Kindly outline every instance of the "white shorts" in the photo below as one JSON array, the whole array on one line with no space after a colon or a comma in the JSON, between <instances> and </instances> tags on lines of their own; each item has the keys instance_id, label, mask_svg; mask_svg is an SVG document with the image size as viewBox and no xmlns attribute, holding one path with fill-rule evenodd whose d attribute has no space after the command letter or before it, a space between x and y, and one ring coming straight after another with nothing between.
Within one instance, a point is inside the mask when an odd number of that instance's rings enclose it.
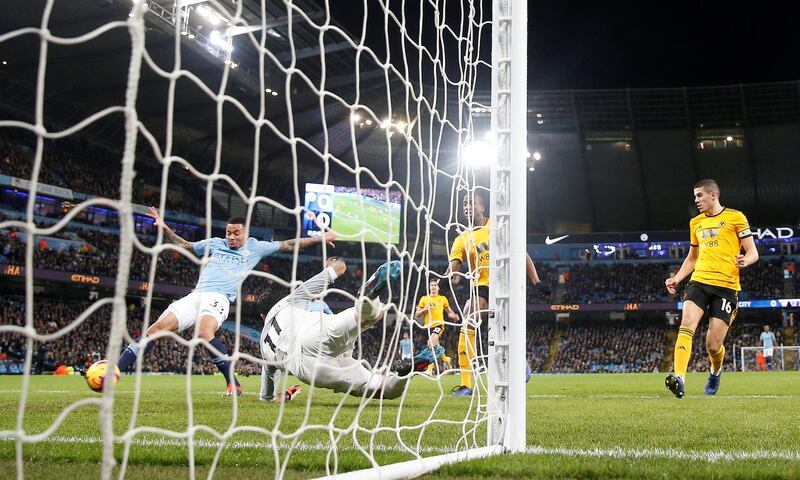
<instances>
[{"instance_id":1,"label":"white shorts","mask_svg":"<svg viewBox=\"0 0 800 480\"><path fill-rule=\"evenodd\" d=\"M773 353L773 348L764 348L763 351L763 356L766 357L772 357L774 352Z\"/></svg>"},{"instance_id":2,"label":"white shorts","mask_svg":"<svg viewBox=\"0 0 800 480\"><path fill-rule=\"evenodd\" d=\"M382 376L368 367L364 361L352 358L351 352L359 333L359 327L354 307L337 314L331 315L309 315L302 331L298 331L297 337L299 360L295 365L295 373L300 380L314 386L331 389L338 393L348 393L361 396L366 390L379 390Z\"/></svg>"},{"instance_id":3,"label":"white shorts","mask_svg":"<svg viewBox=\"0 0 800 480\"><path fill-rule=\"evenodd\" d=\"M172 313L177 317L178 323L178 330L182 331L196 323L201 316L206 315L212 315L217 321L219 327L227 319L229 312L230 302L226 296L222 294L213 292L200 292L195 291L182 298L170 304L166 311Z\"/></svg>"},{"instance_id":4,"label":"white shorts","mask_svg":"<svg viewBox=\"0 0 800 480\"><path fill-rule=\"evenodd\" d=\"M347 393L358 396L363 395L365 391L378 390L381 386L382 375L368 368L365 362L344 355L334 358L319 356L304 355L300 360L296 376L303 382L316 387L331 389L338 393Z\"/></svg>"}]
</instances>

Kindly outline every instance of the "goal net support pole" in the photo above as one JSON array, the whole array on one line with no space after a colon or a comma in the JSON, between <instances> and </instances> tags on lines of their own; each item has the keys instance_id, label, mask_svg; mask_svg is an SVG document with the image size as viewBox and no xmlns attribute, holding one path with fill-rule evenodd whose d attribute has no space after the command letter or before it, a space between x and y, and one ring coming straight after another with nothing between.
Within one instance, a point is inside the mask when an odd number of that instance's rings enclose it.
<instances>
[{"instance_id":1,"label":"goal net support pole","mask_svg":"<svg viewBox=\"0 0 800 480\"><path fill-rule=\"evenodd\" d=\"M496 160L491 163L491 241L490 246L492 266L490 304L495 314L489 325L489 410L488 445L502 444L505 451L516 452L523 451L526 445L525 354L526 322L526 231L527 73L527 0L500 0L493 3L491 121L494 142L496 146Z\"/></svg>"}]
</instances>

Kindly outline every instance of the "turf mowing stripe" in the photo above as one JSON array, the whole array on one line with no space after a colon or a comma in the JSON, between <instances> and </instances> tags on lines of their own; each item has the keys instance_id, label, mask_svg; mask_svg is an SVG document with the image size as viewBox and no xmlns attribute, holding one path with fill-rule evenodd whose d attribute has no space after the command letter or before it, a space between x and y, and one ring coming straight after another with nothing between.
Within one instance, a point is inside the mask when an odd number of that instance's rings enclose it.
<instances>
[{"instance_id":1,"label":"turf mowing stripe","mask_svg":"<svg viewBox=\"0 0 800 480\"><path fill-rule=\"evenodd\" d=\"M729 452L719 451L714 452L692 451L684 451L673 449L626 449L618 447L607 449L584 449L552 448L536 446L526 448L526 453L536 455L558 455L572 457L605 457L618 459L623 458L665 458L685 460L695 460L713 463L721 461L750 460L779 460L800 461L800 452L784 451L768 451L762 450Z\"/></svg>"},{"instance_id":2,"label":"turf mowing stripe","mask_svg":"<svg viewBox=\"0 0 800 480\"><path fill-rule=\"evenodd\" d=\"M630 449L618 447L603 449L587 449L555 448L536 446L529 446L526 450L526 454L539 455L555 455L572 457L627 458L667 458L685 460L695 460L713 463L723 461L750 460L779 460L800 461L800 452L786 451L767 451L763 450L726 452L685 451L673 449ZM188 443L185 439L162 438L158 439L135 439L130 442L135 446L170 446L185 447ZM102 444L102 439L98 437L80 437L54 436L37 443ZM271 449L273 444L266 442L230 440L224 443L226 448L242 448ZM330 451L330 443L309 443L299 442L293 449L297 451ZM419 454L430 453L434 454L455 453L454 448L430 447L420 447ZM193 446L203 448L218 448L222 442L210 440L194 440ZM380 444L373 447L373 451L390 452L398 451L398 445L386 445ZM2 436L0 441L15 441L12 436ZM284 450L289 448L290 444L278 444L279 449ZM358 450L353 447L340 447L339 451ZM123 440L115 439L115 443L123 444Z\"/></svg>"}]
</instances>

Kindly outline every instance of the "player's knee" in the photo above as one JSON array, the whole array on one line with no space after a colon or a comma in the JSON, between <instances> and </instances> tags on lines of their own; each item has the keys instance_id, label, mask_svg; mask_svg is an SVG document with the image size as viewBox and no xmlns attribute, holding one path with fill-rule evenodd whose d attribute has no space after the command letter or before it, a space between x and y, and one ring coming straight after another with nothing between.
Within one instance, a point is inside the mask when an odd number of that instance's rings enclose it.
<instances>
[{"instance_id":1,"label":"player's knee","mask_svg":"<svg viewBox=\"0 0 800 480\"><path fill-rule=\"evenodd\" d=\"M201 317L197 326L198 337L199 337L207 341L214 339L215 334L219 327L219 324L216 318L208 315L205 315Z\"/></svg>"},{"instance_id":2,"label":"player's knee","mask_svg":"<svg viewBox=\"0 0 800 480\"><path fill-rule=\"evenodd\" d=\"M706 350L709 355L714 355L718 354L722 347L722 342L717 339L711 338L706 338Z\"/></svg>"},{"instance_id":3,"label":"player's knee","mask_svg":"<svg viewBox=\"0 0 800 480\"><path fill-rule=\"evenodd\" d=\"M200 328L198 331L198 337L204 340L209 342L215 338L215 334L216 330L215 329L207 328Z\"/></svg>"},{"instance_id":4,"label":"player's knee","mask_svg":"<svg viewBox=\"0 0 800 480\"><path fill-rule=\"evenodd\" d=\"M152 325L147 329L146 334L149 338L165 330L157 323L156 323Z\"/></svg>"}]
</instances>

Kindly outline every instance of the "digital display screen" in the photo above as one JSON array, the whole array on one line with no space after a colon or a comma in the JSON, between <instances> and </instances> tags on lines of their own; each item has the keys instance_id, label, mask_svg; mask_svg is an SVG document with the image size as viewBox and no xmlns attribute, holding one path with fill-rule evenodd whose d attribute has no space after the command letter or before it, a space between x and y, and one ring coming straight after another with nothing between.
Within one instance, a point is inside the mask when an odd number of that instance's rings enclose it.
<instances>
[{"instance_id":1,"label":"digital display screen","mask_svg":"<svg viewBox=\"0 0 800 480\"><path fill-rule=\"evenodd\" d=\"M307 183L305 190L305 209L303 219L303 235L309 237L319 236L323 228L330 228L337 233L337 241L360 241L376 243L399 243L402 203L402 196L400 192L379 189L361 188Z\"/></svg>"}]
</instances>

